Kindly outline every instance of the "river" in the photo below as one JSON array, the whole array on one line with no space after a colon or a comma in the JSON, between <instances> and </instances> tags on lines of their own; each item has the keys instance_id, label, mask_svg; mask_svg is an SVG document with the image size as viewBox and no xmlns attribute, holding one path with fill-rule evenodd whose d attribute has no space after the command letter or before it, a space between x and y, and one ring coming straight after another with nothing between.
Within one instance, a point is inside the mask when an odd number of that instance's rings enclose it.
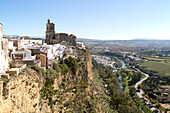
<instances>
[{"instance_id":1,"label":"river","mask_svg":"<svg viewBox=\"0 0 170 113\"><path fill-rule=\"evenodd\" d=\"M119 78L120 84L119 82L120 90L121 91L123 91L122 78L122 76L120 72ZM120 68L116 68L114 65L114 69L118 70L122 70L121 69L126 67L124 61L121 60L122 66Z\"/></svg>"}]
</instances>

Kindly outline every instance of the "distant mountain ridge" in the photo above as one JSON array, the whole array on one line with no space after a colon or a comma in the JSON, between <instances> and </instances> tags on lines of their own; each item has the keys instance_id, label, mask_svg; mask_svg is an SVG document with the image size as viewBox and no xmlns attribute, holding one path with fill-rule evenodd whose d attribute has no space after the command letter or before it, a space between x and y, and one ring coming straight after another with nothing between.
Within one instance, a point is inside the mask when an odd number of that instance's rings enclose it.
<instances>
[{"instance_id":1,"label":"distant mountain ridge","mask_svg":"<svg viewBox=\"0 0 170 113\"><path fill-rule=\"evenodd\" d=\"M77 38L77 41L119 41L117 40L106 40L96 39L82 38ZM133 39L128 39L131 40L138 41L142 41L146 40L148 41L151 40L149 41L154 40L170 40L170 39L160 39L146 38L137 38ZM29 36L27 37L34 38L38 38L45 39L45 36ZM23 36L17 35L5 35L4 33L4 36L8 36L17 37L17 36L21 37ZM25 34L24 36L26 36ZM123 40L122 39L122 41L123 41ZM126 40L125 39L125 41L126 41ZM127 41L128 41L128 40L127 39Z\"/></svg>"},{"instance_id":2,"label":"distant mountain ridge","mask_svg":"<svg viewBox=\"0 0 170 113\"><path fill-rule=\"evenodd\" d=\"M45 36L29 36L27 37L34 38L40 38L45 39ZM5 35L4 33L4 36L8 36L17 37L17 36L21 37L23 36L17 35ZM26 36L25 34L24 36Z\"/></svg>"}]
</instances>

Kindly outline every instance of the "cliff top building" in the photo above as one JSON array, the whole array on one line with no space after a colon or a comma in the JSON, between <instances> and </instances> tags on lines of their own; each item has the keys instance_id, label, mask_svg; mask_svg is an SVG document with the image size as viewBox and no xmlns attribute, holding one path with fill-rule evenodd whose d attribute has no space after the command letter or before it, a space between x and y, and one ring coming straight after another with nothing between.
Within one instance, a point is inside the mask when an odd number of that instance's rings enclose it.
<instances>
[{"instance_id":1,"label":"cliff top building","mask_svg":"<svg viewBox=\"0 0 170 113\"><path fill-rule=\"evenodd\" d=\"M3 39L3 26L0 22L0 73L5 73L5 72L8 67L8 40L7 39Z\"/></svg>"},{"instance_id":2,"label":"cliff top building","mask_svg":"<svg viewBox=\"0 0 170 113\"><path fill-rule=\"evenodd\" d=\"M55 33L55 24L54 23L50 23L50 22L49 18L46 25L46 43L49 44L54 44L61 43L61 42L65 45L72 46L76 46L76 36L71 34L72 35L69 35L65 33Z\"/></svg>"},{"instance_id":3,"label":"cliff top building","mask_svg":"<svg viewBox=\"0 0 170 113\"><path fill-rule=\"evenodd\" d=\"M2 44L3 32L3 26L0 22L0 56L1 54L0 58L1 60L1 58L2 54L1 56L2 52Z\"/></svg>"}]
</instances>

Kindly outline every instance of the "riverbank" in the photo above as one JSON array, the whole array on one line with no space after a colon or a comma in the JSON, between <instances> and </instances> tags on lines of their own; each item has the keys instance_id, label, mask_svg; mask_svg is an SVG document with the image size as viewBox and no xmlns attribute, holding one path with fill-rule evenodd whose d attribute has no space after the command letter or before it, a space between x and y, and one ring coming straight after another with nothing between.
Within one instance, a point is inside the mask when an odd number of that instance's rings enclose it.
<instances>
[{"instance_id":1,"label":"riverbank","mask_svg":"<svg viewBox=\"0 0 170 113\"><path fill-rule=\"evenodd\" d=\"M124 90L122 80L122 76L120 71L119 76L119 83L120 81L119 85L120 89L119 91L123 91ZM126 67L125 64L125 62L121 60L120 59L121 63L121 67L120 68L116 68L115 64L114 66L113 73L114 71L115 70L120 70L121 72L121 69Z\"/></svg>"}]
</instances>

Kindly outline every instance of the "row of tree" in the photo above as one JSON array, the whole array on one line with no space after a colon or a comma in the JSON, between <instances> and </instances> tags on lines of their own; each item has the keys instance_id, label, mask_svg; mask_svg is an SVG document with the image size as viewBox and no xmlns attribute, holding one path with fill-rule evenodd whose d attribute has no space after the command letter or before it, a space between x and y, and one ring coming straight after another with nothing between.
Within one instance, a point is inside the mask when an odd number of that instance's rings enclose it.
<instances>
[{"instance_id":1,"label":"row of tree","mask_svg":"<svg viewBox=\"0 0 170 113\"><path fill-rule=\"evenodd\" d=\"M130 86L134 85L135 84L139 81L140 81L143 76L144 78L144 75L139 71L135 72L129 71L124 68L122 68L121 71L122 78L123 84L124 89L127 85ZM128 83L127 81L128 79Z\"/></svg>"},{"instance_id":2,"label":"row of tree","mask_svg":"<svg viewBox=\"0 0 170 113\"><path fill-rule=\"evenodd\" d=\"M139 99L137 100L136 89L134 92L132 92L136 97L134 100L131 95L130 92L120 91L119 82L119 72L115 73L113 73L113 68L109 67L104 67L103 65L99 64L94 60L93 61L93 68L94 70L98 70L100 77L107 85L106 89L108 90L108 96L111 98L110 103L110 107L114 109L116 111L120 113L142 113L146 111L147 113L151 113L151 112L147 106ZM121 74L125 77L127 75L132 76L134 74L131 72L127 71L124 69L122 69ZM137 73L133 76L137 75L138 76L137 79L140 78L140 74L138 73ZM134 79L135 82L136 80L136 78L132 78ZM132 75L130 75L131 73Z\"/></svg>"}]
</instances>

